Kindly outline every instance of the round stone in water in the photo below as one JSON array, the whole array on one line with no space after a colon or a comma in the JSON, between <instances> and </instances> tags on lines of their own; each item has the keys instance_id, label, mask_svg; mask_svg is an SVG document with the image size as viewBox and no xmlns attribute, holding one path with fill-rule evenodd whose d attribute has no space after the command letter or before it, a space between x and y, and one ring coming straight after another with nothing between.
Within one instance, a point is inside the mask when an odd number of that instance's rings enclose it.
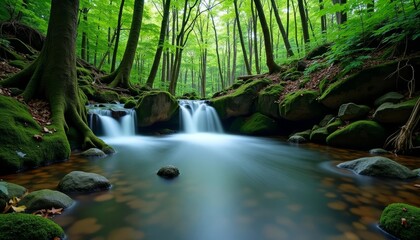
<instances>
[{"instance_id":1,"label":"round stone in water","mask_svg":"<svg viewBox=\"0 0 420 240\"><path fill-rule=\"evenodd\" d=\"M161 167L157 173L158 176L168 179L171 179L176 177L180 174L179 170L175 166L169 165L167 166Z\"/></svg>"}]
</instances>

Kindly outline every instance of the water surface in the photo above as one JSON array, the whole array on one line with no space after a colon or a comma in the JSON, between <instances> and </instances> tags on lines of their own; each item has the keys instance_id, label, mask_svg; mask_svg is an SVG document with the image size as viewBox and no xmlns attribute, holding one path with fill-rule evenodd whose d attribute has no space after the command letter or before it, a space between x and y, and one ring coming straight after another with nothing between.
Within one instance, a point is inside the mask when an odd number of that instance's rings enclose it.
<instances>
[{"instance_id":1,"label":"water surface","mask_svg":"<svg viewBox=\"0 0 420 240\"><path fill-rule=\"evenodd\" d=\"M339 150L315 145L291 145L277 140L220 134L199 133L195 134L178 134L161 137L138 136L134 137L102 138L118 152L103 159L87 159L73 155L69 161L18 174L6 176L2 179L28 187L31 191L46 188L55 188L59 180L66 174L74 170L88 171L104 175L113 185L110 191L85 195L72 195L78 204L53 219L64 228L70 239L156 239L193 240L238 239L246 240L271 239L391 239L376 227L381 212L386 205L395 202L403 202L420 206L419 190L413 184L420 184L420 179L404 181L357 176L346 170L337 169L335 165L342 161L370 155L364 152ZM181 175L173 180L165 180L156 175L157 170L163 165L175 165L180 169ZM412 168L419 168L418 159L405 157L388 156Z\"/></svg>"}]
</instances>

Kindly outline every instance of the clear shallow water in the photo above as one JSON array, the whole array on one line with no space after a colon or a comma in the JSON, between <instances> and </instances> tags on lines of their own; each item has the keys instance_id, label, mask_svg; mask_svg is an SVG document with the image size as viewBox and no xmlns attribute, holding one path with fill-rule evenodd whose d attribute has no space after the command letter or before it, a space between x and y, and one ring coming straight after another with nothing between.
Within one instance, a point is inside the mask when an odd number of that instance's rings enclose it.
<instances>
[{"instance_id":1,"label":"clear shallow water","mask_svg":"<svg viewBox=\"0 0 420 240\"><path fill-rule=\"evenodd\" d=\"M24 185L32 191L44 188L55 188L59 180L70 171L79 170L94 172L106 176L114 186L110 191L85 195L71 196L78 202L73 208L53 219L65 229L69 239L179 239L185 240L242 239L249 240L264 239L391 239L376 227L382 209L391 202L403 202L420 206L419 189L414 187L420 180L403 181L357 176L347 171L335 168L335 164L342 161L369 155L358 151L346 151L312 145L293 146L276 140L219 134L179 134L162 137L136 137L102 138L118 152L104 159L85 159L74 155L69 161L19 174L4 176L4 180ZM160 167L168 164L177 166L181 173L179 177L170 181L157 177L156 172ZM420 168L419 159L399 157L395 159L412 168Z\"/></svg>"}]
</instances>

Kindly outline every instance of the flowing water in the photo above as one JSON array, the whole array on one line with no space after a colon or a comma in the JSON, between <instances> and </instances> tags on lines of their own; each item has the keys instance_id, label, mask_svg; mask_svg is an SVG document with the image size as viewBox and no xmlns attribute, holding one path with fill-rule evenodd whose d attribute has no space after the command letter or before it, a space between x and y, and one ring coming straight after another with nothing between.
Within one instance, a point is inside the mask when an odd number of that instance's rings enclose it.
<instances>
[{"instance_id":1,"label":"flowing water","mask_svg":"<svg viewBox=\"0 0 420 240\"><path fill-rule=\"evenodd\" d=\"M391 239L376 226L381 212L388 203L403 202L420 206L419 189L413 185L420 184L420 179L404 181L359 176L345 170L338 169L334 166L339 162L369 155L365 152L341 150L317 145L291 145L281 140L230 135L217 133L195 132L156 137L148 136L138 136L102 137L103 140L115 148L116 153L101 159L88 159L73 155L69 161L17 174L2 176L4 180L23 185L32 191L45 188L54 188L64 175L74 170L93 172L104 175L112 182L112 188L108 191L86 195L71 195L78 203L53 220L64 228L70 240L81 239L144 239L205 240L308 239ZM164 165L176 165L180 171L180 176L172 180L165 180L156 175L157 170ZM411 168L419 168L420 164L416 158L389 156Z\"/></svg>"},{"instance_id":2,"label":"flowing water","mask_svg":"<svg viewBox=\"0 0 420 240\"><path fill-rule=\"evenodd\" d=\"M182 125L182 129L187 133L209 132L216 133L223 133L223 128L221 123L214 108L208 105L207 105L205 101L187 100L180 100L179 104L180 106L181 119Z\"/></svg>"}]
</instances>

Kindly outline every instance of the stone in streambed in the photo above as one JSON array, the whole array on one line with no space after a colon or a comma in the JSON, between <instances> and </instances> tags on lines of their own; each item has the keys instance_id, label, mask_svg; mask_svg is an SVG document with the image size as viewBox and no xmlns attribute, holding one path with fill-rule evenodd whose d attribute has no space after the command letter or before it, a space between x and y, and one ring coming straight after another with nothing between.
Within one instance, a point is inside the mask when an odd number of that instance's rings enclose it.
<instances>
[{"instance_id":1,"label":"stone in streambed","mask_svg":"<svg viewBox=\"0 0 420 240\"><path fill-rule=\"evenodd\" d=\"M337 167L352 170L356 173L362 175L381 177L397 178L401 179L405 179L417 177L417 174L413 171L402 165L388 158L379 156L373 157L367 157L341 163L337 165Z\"/></svg>"},{"instance_id":2,"label":"stone in streambed","mask_svg":"<svg viewBox=\"0 0 420 240\"><path fill-rule=\"evenodd\" d=\"M180 174L179 170L175 166L169 165L167 166L161 167L157 173L158 176L168 179L171 179L176 177Z\"/></svg>"},{"instance_id":3,"label":"stone in streambed","mask_svg":"<svg viewBox=\"0 0 420 240\"><path fill-rule=\"evenodd\" d=\"M58 185L58 190L63 192L70 193L74 192L81 193L87 193L100 191L104 190L108 190L111 186L111 185L108 179L98 174L80 171L74 171L64 176Z\"/></svg>"},{"instance_id":4,"label":"stone in streambed","mask_svg":"<svg viewBox=\"0 0 420 240\"><path fill-rule=\"evenodd\" d=\"M42 189L44 190L40 190L32 192L27 195L19 202L18 206L26 206L26 212L33 212L37 210L45 209L58 208L67 208L74 204L74 200L65 194L61 192L47 189Z\"/></svg>"},{"instance_id":5,"label":"stone in streambed","mask_svg":"<svg viewBox=\"0 0 420 240\"><path fill-rule=\"evenodd\" d=\"M81 155L87 157L105 157L106 155L103 151L97 148L91 148L89 149L88 149L80 154Z\"/></svg>"}]
</instances>

